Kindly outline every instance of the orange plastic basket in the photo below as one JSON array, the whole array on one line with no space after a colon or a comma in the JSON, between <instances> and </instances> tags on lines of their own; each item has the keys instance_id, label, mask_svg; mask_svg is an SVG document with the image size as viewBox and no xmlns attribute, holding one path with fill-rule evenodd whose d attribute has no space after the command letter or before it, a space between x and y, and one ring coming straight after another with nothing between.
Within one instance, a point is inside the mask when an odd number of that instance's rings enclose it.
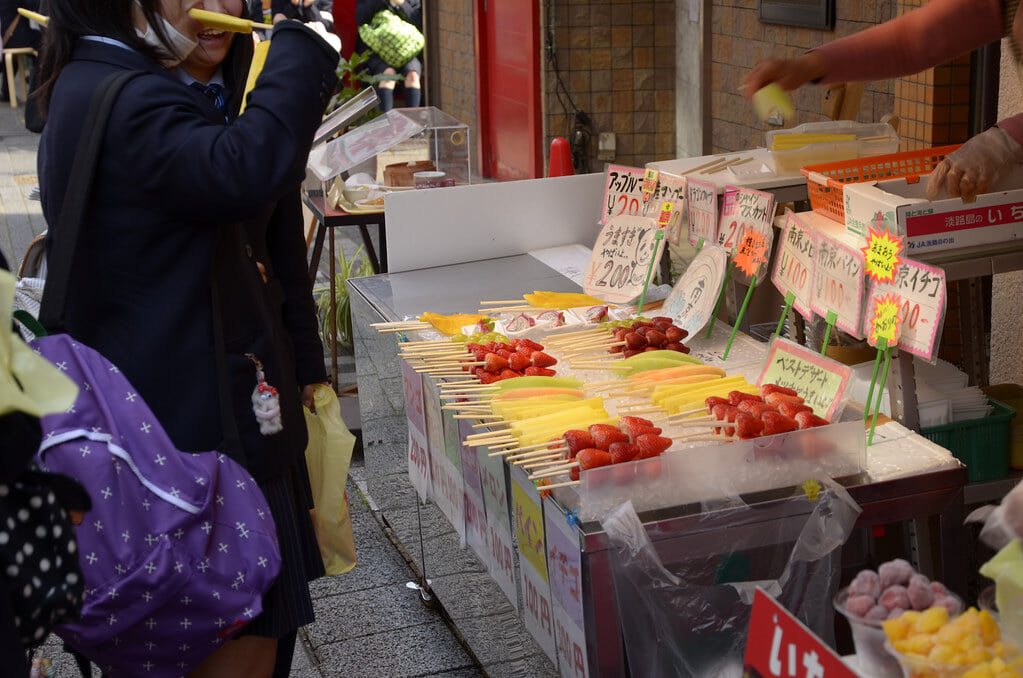
<instances>
[{"instance_id":1,"label":"orange plastic basket","mask_svg":"<svg viewBox=\"0 0 1023 678\"><path fill-rule=\"evenodd\" d=\"M919 176L931 173L943 158L961 145L957 144L920 150L805 166L800 170L806 178L809 197L813 209L841 223L845 224L844 204L842 188L844 184L904 177L911 182L918 181Z\"/></svg>"}]
</instances>

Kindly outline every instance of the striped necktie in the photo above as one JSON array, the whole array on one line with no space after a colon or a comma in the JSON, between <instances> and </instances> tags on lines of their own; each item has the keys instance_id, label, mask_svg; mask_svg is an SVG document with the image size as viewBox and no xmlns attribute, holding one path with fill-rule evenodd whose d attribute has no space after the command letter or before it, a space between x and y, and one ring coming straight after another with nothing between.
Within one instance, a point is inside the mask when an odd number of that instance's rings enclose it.
<instances>
[{"instance_id":1,"label":"striped necktie","mask_svg":"<svg viewBox=\"0 0 1023 678\"><path fill-rule=\"evenodd\" d=\"M216 83L205 85L197 81L193 81L190 86L200 92L212 102L215 107L224 114L225 125L229 124L229 120L227 112L223 86Z\"/></svg>"}]
</instances>

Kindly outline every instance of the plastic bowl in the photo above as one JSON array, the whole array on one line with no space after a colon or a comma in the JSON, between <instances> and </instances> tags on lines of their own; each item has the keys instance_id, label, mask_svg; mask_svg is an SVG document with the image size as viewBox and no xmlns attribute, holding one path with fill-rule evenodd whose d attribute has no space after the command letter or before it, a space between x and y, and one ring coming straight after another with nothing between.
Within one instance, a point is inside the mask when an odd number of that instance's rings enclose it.
<instances>
[{"instance_id":1,"label":"plastic bowl","mask_svg":"<svg viewBox=\"0 0 1023 678\"><path fill-rule=\"evenodd\" d=\"M365 185L354 185L350 187L346 185L342 192L346 200L354 205L358 201L367 198L372 188L371 186Z\"/></svg>"},{"instance_id":2,"label":"plastic bowl","mask_svg":"<svg viewBox=\"0 0 1023 678\"><path fill-rule=\"evenodd\" d=\"M851 628L858 665L864 673L874 678L903 678L904 668L896 657L886 648L887 638L881 621L865 619L848 613L845 606L848 595L848 587L843 587L835 596L833 601L835 609L847 619ZM962 600L950 593L959 603L959 613L963 608Z\"/></svg>"},{"instance_id":3,"label":"plastic bowl","mask_svg":"<svg viewBox=\"0 0 1023 678\"><path fill-rule=\"evenodd\" d=\"M973 667L969 665L952 666L932 661L926 658L916 655L902 654L893 647L886 641L885 648L897 661L901 669L903 678L956 678L961 676Z\"/></svg>"}]
</instances>

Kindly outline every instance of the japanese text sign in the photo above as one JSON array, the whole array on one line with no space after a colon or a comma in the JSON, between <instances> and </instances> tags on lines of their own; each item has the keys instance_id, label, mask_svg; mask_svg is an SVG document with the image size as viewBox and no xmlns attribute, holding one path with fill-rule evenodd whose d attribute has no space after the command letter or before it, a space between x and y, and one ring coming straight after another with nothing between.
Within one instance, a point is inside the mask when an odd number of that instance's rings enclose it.
<instances>
[{"instance_id":1,"label":"japanese text sign","mask_svg":"<svg viewBox=\"0 0 1023 678\"><path fill-rule=\"evenodd\" d=\"M750 229L766 234L770 231L773 217L774 199L773 194L746 188L726 186L724 190L718 230L717 243L728 252L739 245L746 233Z\"/></svg>"},{"instance_id":2,"label":"japanese text sign","mask_svg":"<svg viewBox=\"0 0 1023 678\"><path fill-rule=\"evenodd\" d=\"M601 223L605 223L613 217L621 215L639 215L643 213L644 203L644 196L643 189L645 177L645 170L638 168L614 165L609 165L606 171L605 182L604 205L602 212Z\"/></svg>"},{"instance_id":3,"label":"japanese text sign","mask_svg":"<svg viewBox=\"0 0 1023 678\"><path fill-rule=\"evenodd\" d=\"M750 228L745 230L735 249L734 260L738 271L749 279L755 278L759 281L764 279L761 270L767 263L773 238L773 231L770 229L763 231Z\"/></svg>"},{"instance_id":4,"label":"japanese text sign","mask_svg":"<svg viewBox=\"0 0 1023 678\"><path fill-rule=\"evenodd\" d=\"M837 416L851 376L851 368L821 355L789 340L776 336L771 344L763 370L758 380L758 385L774 384L795 390L817 414L832 422Z\"/></svg>"},{"instance_id":5,"label":"japanese text sign","mask_svg":"<svg viewBox=\"0 0 1023 678\"><path fill-rule=\"evenodd\" d=\"M686 178L687 207L689 230L688 235L689 245L697 245L701 238L706 243L717 243L717 204L716 187L712 183Z\"/></svg>"},{"instance_id":6,"label":"japanese text sign","mask_svg":"<svg viewBox=\"0 0 1023 678\"><path fill-rule=\"evenodd\" d=\"M863 306L863 278L864 262L862 252L818 232L814 256L813 286L811 297L811 310L824 318L831 310L836 316L836 325L848 334L858 337L862 336L860 329Z\"/></svg>"},{"instance_id":7,"label":"japanese text sign","mask_svg":"<svg viewBox=\"0 0 1023 678\"><path fill-rule=\"evenodd\" d=\"M815 246L815 236L805 226L794 212L788 210L782 239L779 243L775 266L772 276L772 281L781 294L785 297L790 291L793 295L793 305L800 314L807 318L812 317L811 301Z\"/></svg>"},{"instance_id":8,"label":"japanese text sign","mask_svg":"<svg viewBox=\"0 0 1023 678\"><path fill-rule=\"evenodd\" d=\"M705 326L712 316L718 295L723 283L727 268L727 256L723 249L713 244L706 244L690 263L686 270L673 287L662 307L662 314L674 319L677 326L687 331L692 337Z\"/></svg>"},{"instance_id":9,"label":"japanese text sign","mask_svg":"<svg viewBox=\"0 0 1023 678\"><path fill-rule=\"evenodd\" d=\"M643 194L645 202L652 197L656 189L658 182L659 171L649 168L645 170L643 182L641 190Z\"/></svg>"},{"instance_id":10,"label":"japanese text sign","mask_svg":"<svg viewBox=\"0 0 1023 678\"><path fill-rule=\"evenodd\" d=\"M544 528L541 508L538 502L540 497L534 490L531 494L536 494L535 498L517 482L512 482L513 504L513 517L518 545L520 554L527 559L546 582L548 580L544 542Z\"/></svg>"},{"instance_id":11,"label":"japanese text sign","mask_svg":"<svg viewBox=\"0 0 1023 678\"><path fill-rule=\"evenodd\" d=\"M871 308L868 337L868 345L877 346L884 340L886 347L894 347L898 341L900 320L900 300L895 294L888 294L871 297Z\"/></svg>"},{"instance_id":12,"label":"japanese text sign","mask_svg":"<svg viewBox=\"0 0 1023 678\"><path fill-rule=\"evenodd\" d=\"M416 490L422 501L426 501L431 491L430 460L426 421L424 409L423 377L413 369L407 361L402 361L402 369L405 407L408 424L407 462L410 482Z\"/></svg>"},{"instance_id":13,"label":"japanese text sign","mask_svg":"<svg viewBox=\"0 0 1023 678\"><path fill-rule=\"evenodd\" d=\"M661 229L654 219L638 216L615 216L603 226L595 244L583 280L583 288L586 293L612 303L626 303L632 301L643 291L651 262L659 259L664 247L663 238L654 237Z\"/></svg>"},{"instance_id":14,"label":"japanese text sign","mask_svg":"<svg viewBox=\"0 0 1023 678\"><path fill-rule=\"evenodd\" d=\"M900 256L903 245L903 237L893 235L886 230L878 230L871 228L868 234L866 246L862 248L865 262L865 273L872 280L878 282L889 282L893 280L901 260Z\"/></svg>"},{"instance_id":15,"label":"japanese text sign","mask_svg":"<svg viewBox=\"0 0 1023 678\"><path fill-rule=\"evenodd\" d=\"M746 646L744 664L748 675L758 675L764 678L856 678L856 674L845 665L840 656L818 638L789 612L761 590L755 591Z\"/></svg>"},{"instance_id":16,"label":"japanese text sign","mask_svg":"<svg viewBox=\"0 0 1023 678\"><path fill-rule=\"evenodd\" d=\"M892 283L873 283L870 290L871 297L893 294L900 298L900 325L898 338L899 348L929 361L934 359L943 327L946 303L946 281L943 269L926 265L909 259L903 259Z\"/></svg>"},{"instance_id":17,"label":"japanese text sign","mask_svg":"<svg viewBox=\"0 0 1023 678\"><path fill-rule=\"evenodd\" d=\"M663 202L670 201L674 207L671 217L666 227L666 239L671 243L677 245L680 241L682 229L685 225L687 212L686 203L686 178L664 172L660 172L657 186L653 196L653 204L663 206ZM655 216L648 213L646 216Z\"/></svg>"}]
</instances>

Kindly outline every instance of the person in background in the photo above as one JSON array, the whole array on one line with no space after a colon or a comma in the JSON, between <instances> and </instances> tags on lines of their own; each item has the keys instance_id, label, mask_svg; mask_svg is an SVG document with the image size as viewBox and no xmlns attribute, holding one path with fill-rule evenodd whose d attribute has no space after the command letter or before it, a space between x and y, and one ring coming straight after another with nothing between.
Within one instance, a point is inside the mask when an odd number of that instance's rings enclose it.
<instances>
[{"instance_id":1,"label":"person in background","mask_svg":"<svg viewBox=\"0 0 1023 678\"><path fill-rule=\"evenodd\" d=\"M337 84L337 52L301 22L281 20L274 28L266 64L241 116L238 112L253 41L204 27L187 15L190 0L67 0L51 2L49 24L41 58L40 98L48 117L38 156L43 213L49 225L48 242L60 243L59 216L83 117L95 88L106 75L125 69L145 71L126 85L113 107L101 150L70 281L64 321L67 333L98 350L121 369L153 411L180 450L217 450L225 438L218 385L217 343L223 343L231 409L243 449L228 451L254 475L274 514L283 562L280 576L263 598L263 613L189 674L190 678L287 676L296 629L314 619L307 581L324 572L308 511L311 505L304 455L307 438L301 401L312 402L312 384L326 381L309 278L305 275L304 236L295 222L299 186L314 133ZM251 401L257 382L257 359L280 400L282 430L262 434ZM244 0L205 0L204 9L241 16Z\"/></svg>"},{"instance_id":2,"label":"person in background","mask_svg":"<svg viewBox=\"0 0 1023 678\"><path fill-rule=\"evenodd\" d=\"M363 67L369 75L396 75L400 73L403 78L405 107L417 107L421 105L422 97L422 62L417 56L404 65L397 69L384 61L379 55L373 53ZM392 11L402 19L412 24L422 33L422 13L421 0L357 0L355 18L357 26L369 23L380 10ZM383 80L376 85L380 110L385 112L394 107L396 80ZM354 49L359 53L369 50L368 46L359 38Z\"/></svg>"},{"instance_id":3,"label":"person in background","mask_svg":"<svg viewBox=\"0 0 1023 678\"><path fill-rule=\"evenodd\" d=\"M763 86L774 82L789 91L809 83L824 84L891 78L916 73L948 61L972 50L1009 36L1012 53L1018 68L1021 58L1020 44L1023 39L1023 13L1020 9L1020 0L931 0L922 6L894 19L813 49L795 58L764 60L742 79L743 95L750 97ZM934 200L944 188L951 197L961 196L964 202L974 201L978 193L986 192L1023 160L1023 115L1022 111L974 137L944 159L930 176L927 187L927 197Z\"/></svg>"},{"instance_id":4,"label":"person in background","mask_svg":"<svg viewBox=\"0 0 1023 678\"><path fill-rule=\"evenodd\" d=\"M247 0L249 19L256 21L267 21L271 17L281 13L287 18L301 21L319 33L330 44L337 50L341 50L341 42L339 37L334 33L333 0Z\"/></svg>"},{"instance_id":5,"label":"person in background","mask_svg":"<svg viewBox=\"0 0 1023 678\"><path fill-rule=\"evenodd\" d=\"M33 27L28 19L17 13L19 7L40 13L40 0L0 0L0 32L3 48L16 48L29 47L38 51L41 43L41 31ZM9 93L8 88L12 85L6 82L6 72L3 73L4 85L2 94L3 100L9 100ZM16 65L21 62L15 61Z\"/></svg>"}]
</instances>

